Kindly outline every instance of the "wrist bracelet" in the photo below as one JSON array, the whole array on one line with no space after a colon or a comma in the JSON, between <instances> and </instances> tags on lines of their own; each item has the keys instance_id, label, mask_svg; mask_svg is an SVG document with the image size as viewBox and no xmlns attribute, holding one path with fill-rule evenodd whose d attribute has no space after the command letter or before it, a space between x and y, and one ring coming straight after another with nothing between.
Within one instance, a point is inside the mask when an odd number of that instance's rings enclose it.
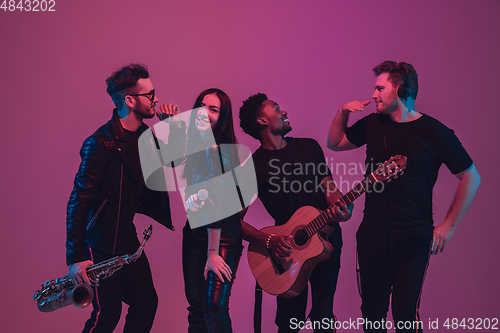
<instances>
[{"instance_id":1,"label":"wrist bracelet","mask_svg":"<svg viewBox=\"0 0 500 333\"><path fill-rule=\"evenodd\" d=\"M270 249L269 245L271 238L275 236L275 234L270 234L267 239L266 244L266 249Z\"/></svg>"}]
</instances>

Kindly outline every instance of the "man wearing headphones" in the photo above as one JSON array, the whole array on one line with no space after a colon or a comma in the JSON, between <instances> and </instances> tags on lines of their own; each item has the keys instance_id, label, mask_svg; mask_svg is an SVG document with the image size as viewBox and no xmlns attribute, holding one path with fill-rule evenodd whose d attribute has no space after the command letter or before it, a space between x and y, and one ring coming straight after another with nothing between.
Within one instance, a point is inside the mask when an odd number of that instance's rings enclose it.
<instances>
[{"instance_id":1,"label":"man wearing headphones","mask_svg":"<svg viewBox=\"0 0 500 333\"><path fill-rule=\"evenodd\" d=\"M404 175L389 183L384 183L384 191L367 191L363 220L357 232L357 244L360 291L365 332L384 332L392 326L398 332L423 332L423 326L418 313L421 291L430 255L443 252L455 229L474 197L480 182L480 176L472 161L453 131L434 118L415 110L415 101L418 90L418 76L412 65L404 62L385 61L373 69L376 76L375 91L373 95L377 112L364 117L348 128L348 119L351 112L361 111L371 102L350 101L340 108L331 125L328 134L327 146L334 151L350 150L366 145L367 172L397 154L407 156L407 165ZM434 228L432 214L432 192L442 162L460 181L451 206L443 222ZM392 296L392 310L394 322L386 322L391 292Z\"/></svg>"}]
</instances>

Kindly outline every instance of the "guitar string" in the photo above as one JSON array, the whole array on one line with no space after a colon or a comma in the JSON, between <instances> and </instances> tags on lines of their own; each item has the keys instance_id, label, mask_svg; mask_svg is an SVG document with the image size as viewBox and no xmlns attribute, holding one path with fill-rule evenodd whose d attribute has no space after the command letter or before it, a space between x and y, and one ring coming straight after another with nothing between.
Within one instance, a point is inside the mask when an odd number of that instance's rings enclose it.
<instances>
[{"instance_id":1,"label":"guitar string","mask_svg":"<svg viewBox=\"0 0 500 333\"><path fill-rule=\"evenodd\" d=\"M305 228L308 238L315 234L321 227L328 223L329 219L328 220L326 211L323 211L320 215L308 224ZM348 205L351 203L362 194L366 191L365 184L362 182L361 182L353 188L353 189L340 199L344 204ZM303 234L301 229L297 234L300 238Z\"/></svg>"},{"instance_id":2,"label":"guitar string","mask_svg":"<svg viewBox=\"0 0 500 333\"><path fill-rule=\"evenodd\" d=\"M340 199L345 205L349 205L366 191L369 184L373 184L377 179L372 172L366 178ZM324 211L303 228L296 232L296 238L300 238L304 236L304 231L306 237L309 238L313 235L324 225L328 223L328 220L326 211Z\"/></svg>"},{"instance_id":3,"label":"guitar string","mask_svg":"<svg viewBox=\"0 0 500 333\"><path fill-rule=\"evenodd\" d=\"M362 181L360 183L353 188L353 189L340 199L345 205L349 205L354 201L361 195L366 191L365 185ZM326 211L321 214L324 223L327 221L326 215Z\"/></svg>"}]
</instances>

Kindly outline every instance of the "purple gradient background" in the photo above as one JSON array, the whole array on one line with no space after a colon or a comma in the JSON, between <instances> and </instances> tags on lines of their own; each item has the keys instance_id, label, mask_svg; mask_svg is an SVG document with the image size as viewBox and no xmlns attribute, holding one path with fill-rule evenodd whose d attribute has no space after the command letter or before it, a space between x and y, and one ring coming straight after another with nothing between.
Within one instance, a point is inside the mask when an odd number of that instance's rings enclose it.
<instances>
[{"instance_id":1,"label":"purple gradient background","mask_svg":"<svg viewBox=\"0 0 500 333\"><path fill-rule=\"evenodd\" d=\"M454 130L473 159L482 177L482 183L474 201L445 251L431 260L421 303L421 317L427 329L429 319L442 322L447 318L499 318L498 253L497 180L494 171L498 165L499 115L494 99L499 90L500 58L499 32L500 2L496 0L466 1L221 1L107 1L56 1L56 13L0 12L1 76L0 85L3 107L1 194L0 285L2 289L0 332L79 332L92 310L69 307L47 314L38 313L32 294L44 280L65 275L65 209L79 161L78 151L84 139L110 118L113 105L105 90L105 78L125 63L140 62L147 64L161 103L174 102L186 111L191 108L198 93L209 87L220 87L232 98L235 117L243 99L254 93L263 91L289 112L293 136L315 138L322 145L329 163L363 163L364 149L341 153L330 152L325 145L328 126L340 105L353 99L366 100L372 95L374 79L371 69L384 60L408 61L415 66L419 74L420 88L416 109L439 119ZM179 195L172 192L173 220L178 231L172 232L156 224L147 249L160 302L152 332L185 332L187 327L187 303L184 296L181 266L181 231L185 218ZM355 271L355 232L361 219L363 202L360 198L351 220L343 225L344 244L341 269L335 301L335 313L341 321L360 318L360 299L357 293ZM252 332L253 294L254 280L248 267L245 249L233 290L230 311L235 332ZM436 223L442 222L458 181L444 166L434 192L434 214ZM258 201L250 208L246 220L259 228L273 223ZM264 298L263 332L274 332L275 299L267 294ZM239 142L255 150L259 144L236 127ZM146 228L152 221L140 215L135 219L138 230ZM359 175L335 175L351 184ZM366 114L374 111L373 104L366 108ZM123 330L123 317L116 332ZM363 116L356 113L351 121Z\"/></svg>"}]
</instances>

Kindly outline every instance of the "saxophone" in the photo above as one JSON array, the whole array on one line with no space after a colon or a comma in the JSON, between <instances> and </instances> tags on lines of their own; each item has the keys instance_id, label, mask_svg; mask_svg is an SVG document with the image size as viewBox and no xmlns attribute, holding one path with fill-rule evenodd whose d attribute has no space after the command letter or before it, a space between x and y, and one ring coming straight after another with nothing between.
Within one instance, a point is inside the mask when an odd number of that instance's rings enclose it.
<instances>
[{"instance_id":1,"label":"saxophone","mask_svg":"<svg viewBox=\"0 0 500 333\"><path fill-rule=\"evenodd\" d=\"M145 246L146 241L150 238L152 231L151 224L148 229L143 232L144 238L138 250L132 255L117 256L88 267L86 272L92 285L82 283L75 286L69 274L57 279L49 280L45 282L41 285L41 289L36 291L33 298L37 303L39 311L44 312L50 312L66 306L72 304L79 308L85 308L91 303L94 295L92 287L97 287L99 284L99 279L104 279L111 276L125 265L135 261L141 256Z\"/></svg>"}]
</instances>

